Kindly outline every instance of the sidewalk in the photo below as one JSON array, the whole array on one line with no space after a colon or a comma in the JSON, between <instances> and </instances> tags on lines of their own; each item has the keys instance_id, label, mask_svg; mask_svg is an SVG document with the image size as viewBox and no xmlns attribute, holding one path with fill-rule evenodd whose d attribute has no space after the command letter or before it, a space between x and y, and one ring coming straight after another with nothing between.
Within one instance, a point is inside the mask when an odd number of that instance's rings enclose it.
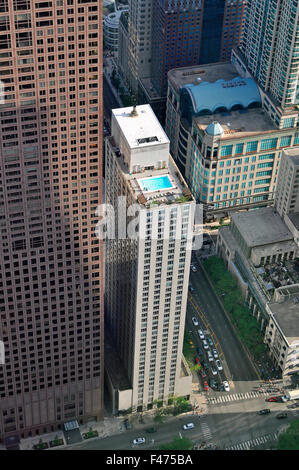
<instances>
[{"instance_id":1,"label":"sidewalk","mask_svg":"<svg viewBox=\"0 0 299 470\"><path fill-rule=\"evenodd\" d=\"M88 432L90 428L94 431L98 431L98 436L93 438L87 439L90 440L104 438L109 436L115 434L125 431L125 427L122 423L124 418L118 417L104 417L103 421L92 421L78 427L79 428L81 435ZM20 450L33 450L33 446L39 444L40 440L44 443L48 443L48 447L46 450L56 449L60 449L64 448L68 446L62 429L54 432L37 436L31 437L25 439L21 439L20 444ZM63 440L63 445L57 446L51 448L49 443L57 438ZM82 436L81 443L85 441Z\"/></svg>"}]
</instances>

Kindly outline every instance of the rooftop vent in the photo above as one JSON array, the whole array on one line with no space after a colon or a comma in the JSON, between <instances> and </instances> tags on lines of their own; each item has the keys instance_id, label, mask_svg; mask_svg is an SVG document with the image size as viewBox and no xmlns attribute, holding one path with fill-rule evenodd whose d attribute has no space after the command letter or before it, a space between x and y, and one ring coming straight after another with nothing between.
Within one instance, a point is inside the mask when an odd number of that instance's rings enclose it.
<instances>
[{"instance_id":1,"label":"rooftop vent","mask_svg":"<svg viewBox=\"0 0 299 470\"><path fill-rule=\"evenodd\" d=\"M158 141L158 138L155 136L151 136L153 137L148 137L137 139L138 144L142 144L147 143Z\"/></svg>"}]
</instances>

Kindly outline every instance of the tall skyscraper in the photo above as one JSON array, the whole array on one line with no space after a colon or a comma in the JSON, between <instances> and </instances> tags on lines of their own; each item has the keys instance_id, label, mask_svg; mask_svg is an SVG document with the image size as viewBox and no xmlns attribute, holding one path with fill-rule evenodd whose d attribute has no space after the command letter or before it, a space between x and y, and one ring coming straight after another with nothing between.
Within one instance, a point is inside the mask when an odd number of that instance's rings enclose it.
<instances>
[{"instance_id":1,"label":"tall skyscraper","mask_svg":"<svg viewBox=\"0 0 299 470\"><path fill-rule=\"evenodd\" d=\"M254 0L247 0L247 12L244 30L244 38L239 53L239 58L242 63L255 78L262 89L274 99L274 105L286 108L299 103L299 86L298 82L299 60L298 56L299 38L298 30L299 20L299 5L298 0L262 0L258 2Z\"/></svg>"},{"instance_id":2,"label":"tall skyscraper","mask_svg":"<svg viewBox=\"0 0 299 470\"><path fill-rule=\"evenodd\" d=\"M126 70L121 69L132 90L141 102L150 103L160 119L164 112L167 89L167 72L174 68L228 60L233 46L239 44L241 40L247 0L237 0L233 2L228 0L130 0L129 19L127 33L129 37L128 57Z\"/></svg>"},{"instance_id":3,"label":"tall skyscraper","mask_svg":"<svg viewBox=\"0 0 299 470\"><path fill-rule=\"evenodd\" d=\"M0 367L0 436L2 440L13 435L19 438L50 432L60 428L64 422L77 419L79 424L91 417L99 418L103 417L103 293L102 248L94 230L97 219L94 211L101 201L102 145L102 18L101 3L97 0L0 0L0 78L5 84L5 98L0 107L0 284L0 338L5 344L5 365Z\"/></svg>"},{"instance_id":4,"label":"tall skyscraper","mask_svg":"<svg viewBox=\"0 0 299 470\"><path fill-rule=\"evenodd\" d=\"M111 137L106 139L105 169L106 181L106 202L114 207L115 215L115 239L106 240L105 304L107 311L107 322L113 338L113 343L123 361L130 386L127 397L127 406L139 411L152 407L155 399L166 402L171 395L190 396L192 376L182 354L191 252L195 201L169 153L169 140L149 105L142 105L135 108L116 109L112 111ZM133 239L134 230L126 234L126 227L133 226L135 217L139 230Z\"/></svg>"}]
</instances>

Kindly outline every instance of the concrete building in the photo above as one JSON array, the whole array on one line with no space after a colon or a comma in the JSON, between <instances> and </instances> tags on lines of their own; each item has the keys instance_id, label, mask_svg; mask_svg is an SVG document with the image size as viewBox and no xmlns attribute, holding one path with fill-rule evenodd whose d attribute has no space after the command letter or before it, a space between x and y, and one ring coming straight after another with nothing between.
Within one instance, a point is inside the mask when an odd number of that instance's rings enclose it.
<instances>
[{"instance_id":1,"label":"concrete building","mask_svg":"<svg viewBox=\"0 0 299 470\"><path fill-rule=\"evenodd\" d=\"M295 241L299 247L299 194L298 190L299 186L299 150L297 147L292 149L288 149L283 152L278 176L277 187L274 204L277 210L284 220L289 229L292 233Z\"/></svg>"},{"instance_id":2,"label":"concrete building","mask_svg":"<svg viewBox=\"0 0 299 470\"><path fill-rule=\"evenodd\" d=\"M299 144L299 134L296 127L278 127L270 118L262 107L262 98L259 88L252 77L241 78L233 65L229 63L218 63L171 70L168 74L168 90L166 124L165 128L171 143L171 151L180 169L183 173L196 200L206 205L206 217L217 215L221 216L237 208L265 205L273 203L278 167L282 149ZM297 122L297 116L291 124L295 126Z\"/></svg>"},{"instance_id":3,"label":"concrete building","mask_svg":"<svg viewBox=\"0 0 299 470\"><path fill-rule=\"evenodd\" d=\"M68 1L0 0L0 79L5 83L5 96L0 105L0 245L0 338L5 344L5 365L0 367L0 437L4 443L61 429L65 422L78 420L79 424L95 418L101 419L103 414L103 296L102 247L94 232L96 222L95 209L101 201L102 127L102 45L102 10L97 0Z\"/></svg>"},{"instance_id":4,"label":"concrete building","mask_svg":"<svg viewBox=\"0 0 299 470\"><path fill-rule=\"evenodd\" d=\"M230 226L220 228L217 241L217 254L224 259L228 269L237 279L247 303L257 320L262 330L268 328L270 316L270 310L274 304L281 301L280 293L296 290L299 283L299 275L296 258L299 254L298 247L291 232L274 207L263 208L263 209L247 211L240 211L232 215Z\"/></svg>"},{"instance_id":5,"label":"concrete building","mask_svg":"<svg viewBox=\"0 0 299 470\"><path fill-rule=\"evenodd\" d=\"M267 304L266 308L269 313L269 323L266 329L265 336L265 341L268 345L270 349L270 353L276 366L280 368L284 376L289 376L299 372L299 284L277 289L276 296L276 302Z\"/></svg>"},{"instance_id":6,"label":"concrete building","mask_svg":"<svg viewBox=\"0 0 299 470\"><path fill-rule=\"evenodd\" d=\"M108 15L104 19L103 26L104 40L104 44L106 48L111 50L116 53L118 52L119 36L119 30L120 18L123 12L128 11L128 6L123 6L123 8L119 10L116 10Z\"/></svg>"},{"instance_id":7,"label":"concrete building","mask_svg":"<svg viewBox=\"0 0 299 470\"><path fill-rule=\"evenodd\" d=\"M122 359L131 390L130 407L135 411L151 408L155 399L166 401L173 395L190 396L192 377L182 354L191 254L190 245L192 241L195 202L185 182L169 154L169 140L149 105L142 105L135 108L121 108L112 111L111 137L106 139L106 203L111 204L115 212L115 223L109 227L115 229L116 239L106 239L106 273L105 298L107 325L111 333L113 343ZM138 229L134 237L126 232L135 220ZM120 201L118 196L126 196L125 200ZM110 389L119 390L116 385Z\"/></svg>"}]
</instances>

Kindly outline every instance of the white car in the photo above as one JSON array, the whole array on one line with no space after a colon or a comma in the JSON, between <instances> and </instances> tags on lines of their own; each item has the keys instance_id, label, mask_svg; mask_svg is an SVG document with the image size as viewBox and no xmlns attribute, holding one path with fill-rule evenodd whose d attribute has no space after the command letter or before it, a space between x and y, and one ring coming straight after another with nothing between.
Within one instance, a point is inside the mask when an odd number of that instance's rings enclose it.
<instances>
[{"instance_id":1,"label":"white car","mask_svg":"<svg viewBox=\"0 0 299 470\"><path fill-rule=\"evenodd\" d=\"M217 375L217 370L215 366L213 365L212 364L211 369L213 375Z\"/></svg>"},{"instance_id":2,"label":"white car","mask_svg":"<svg viewBox=\"0 0 299 470\"><path fill-rule=\"evenodd\" d=\"M216 361L216 365L219 371L223 370L223 368L220 360L216 360L215 363Z\"/></svg>"},{"instance_id":3,"label":"white car","mask_svg":"<svg viewBox=\"0 0 299 470\"><path fill-rule=\"evenodd\" d=\"M200 339L204 340L205 338L204 334L202 330L198 330L198 334L200 338Z\"/></svg>"},{"instance_id":4,"label":"white car","mask_svg":"<svg viewBox=\"0 0 299 470\"><path fill-rule=\"evenodd\" d=\"M197 272L197 268L193 265L191 265L191 269L193 272Z\"/></svg>"},{"instance_id":5,"label":"white car","mask_svg":"<svg viewBox=\"0 0 299 470\"><path fill-rule=\"evenodd\" d=\"M194 424L192 423L187 423L189 424L185 424L183 427L184 430L188 430L194 428Z\"/></svg>"},{"instance_id":6,"label":"white car","mask_svg":"<svg viewBox=\"0 0 299 470\"><path fill-rule=\"evenodd\" d=\"M209 346L206 340L204 338L203 341L203 345L204 349L207 349L205 350L209 349Z\"/></svg>"},{"instance_id":7,"label":"white car","mask_svg":"<svg viewBox=\"0 0 299 470\"><path fill-rule=\"evenodd\" d=\"M141 437L137 438L133 440L133 444L137 445L142 444L146 443L145 442L145 438L144 437Z\"/></svg>"},{"instance_id":8,"label":"white car","mask_svg":"<svg viewBox=\"0 0 299 470\"><path fill-rule=\"evenodd\" d=\"M207 352L208 358L210 362L214 361L214 359L212 353L208 350Z\"/></svg>"},{"instance_id":9,"label":"white car","mask_svg":"<svg viewBox=\"0 0 299 470\"><path fill-rule=\"evenodd\" d=\"M192 321L194 325L194 326L198 326L199 324L197 319L195 318L197 317L192 317Z\"/></svg>"},{"instance_id":10,"label":"white car","mask_svg":"<svg viewBox=\"0 0 299 470\"><path fill-rule=\"evenodd\" d=\"M214 349L216 348L212 349L212 352L215 359L218 359L219 357L216 349Z\"/></svg>"},{"instance_id":11,"label":"white car","mask_svg":"<svg viewBox=\"0 0 299 470\"><path fill-rule=\"evenodd\" d=\"M223 384L225 391L228 391L226 392L230 391L230 387L228 382L227 381L223 381Z\"/></svg>"}]
</instances>

